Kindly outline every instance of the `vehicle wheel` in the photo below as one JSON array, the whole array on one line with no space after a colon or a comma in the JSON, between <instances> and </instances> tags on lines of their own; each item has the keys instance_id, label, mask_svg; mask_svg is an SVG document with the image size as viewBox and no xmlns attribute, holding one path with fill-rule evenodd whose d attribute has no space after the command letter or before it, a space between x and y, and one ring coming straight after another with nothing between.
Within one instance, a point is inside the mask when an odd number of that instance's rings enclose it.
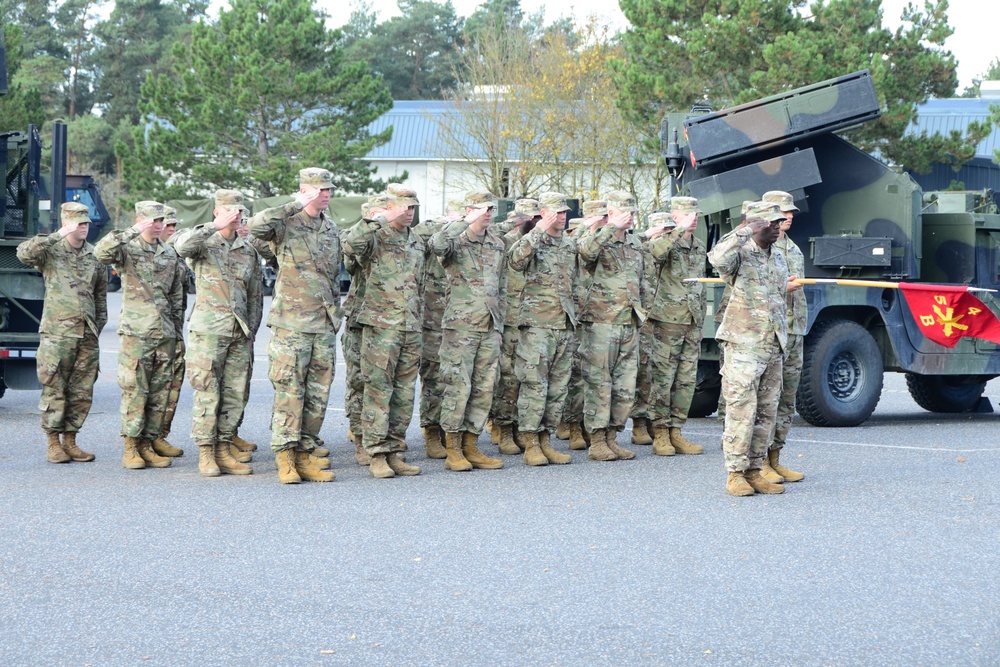
<instances>
[{"instance_id":1,"label":"vehicle wheel","mask_svg":"<svg viewBox=\"0 0 1000 667\"><path fill-rule=\"evenodd\" d=\"M116 274L109 276L107 292L118 292L121 288L121 278Z\"/></svg>"},{"instance_id":2,"label":"vehicle wheel","mask_svg":"<svg viewBox=\"0 0 1000 667\"><path fill-rule=\"evenodd\" d=\"M931 412L948 413L972 412L977 407L986 387L986 381L977 375L941 376L929 376L907 373L906 378L907 387L915 402L921 407Z\"/></svg>"},{"instance_id":3,"label":"vehicle wheel","mask_svg":"<svg viewBox=\"0 0 1000 667\"><path fill-rule=\"evenodd\" d=\"M721 377L719 373L719 365L717 361L698 361L695 393L688 414L688 418L701 418L709 416L717 411L721 389Z\"/></svg>"},{"instance_id":4,"label":"vehicle wheel","mask_svg":"<svg viewBox=\"0 0 1000 667\"><path fill-rule=\"evenodd\" d=\"M809 423L818 426L856 426L868 419L878 404L883 384L883 367L880 350L870 333L856 322L844 320L834 320L817 325L805 339L801 377L796 397L796 407L799 414Z\"/></svg>"}]
</instances>

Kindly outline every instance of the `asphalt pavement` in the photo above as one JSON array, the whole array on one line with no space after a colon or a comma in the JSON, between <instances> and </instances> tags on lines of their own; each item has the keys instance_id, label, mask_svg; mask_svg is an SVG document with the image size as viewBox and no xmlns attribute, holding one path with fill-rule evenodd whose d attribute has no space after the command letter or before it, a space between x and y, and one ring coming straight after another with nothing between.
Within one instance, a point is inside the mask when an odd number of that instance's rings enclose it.
<instances>
[{"instance_id":1,"label":"asphalt pavement","mask_svg":"<svg viewBox=\"0 0 1000 667\"><path fill-rule=\"evenodd\" d=\"M656 457L644 446L633 461L597 463L574 451L572 465L528 469L518 457L506 457L504 470L454 473L424 456L416 418L408 431L409 461L424 467L421 476L377 481L354 462L343 411L343 364L339 364L323 432L338 479L328 484L279 485L267 444L272 390L267 379L266 330L262 330L243 437L260 444L250 477L201 478L190 433L191 388L185 385L170 441L186 450L170 469L130 471L122 469L116 376L118 294L112 294L93 409L78 442L98 457L94 463L48 464L38 420L38 392L10 391L0 401L0 665L830 665L1000 665L1000 441L1000 414L932 415L911 401L901 375L888 375L876 415L859 428L821 429L796 420L783 461L807 476L778 496L726 496L718 420L691 419L684 433L707 448L703 456ZM986 393L1000 409L1000 383L993 381ZM484 434L479 447L496 454Z\"/></svg>"}]
</instances>

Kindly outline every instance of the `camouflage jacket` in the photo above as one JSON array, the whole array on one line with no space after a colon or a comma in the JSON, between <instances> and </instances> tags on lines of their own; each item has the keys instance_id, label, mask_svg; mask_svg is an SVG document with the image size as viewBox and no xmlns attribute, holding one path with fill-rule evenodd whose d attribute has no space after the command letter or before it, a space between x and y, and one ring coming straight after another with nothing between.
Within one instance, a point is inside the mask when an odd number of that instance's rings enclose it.
<instances>
[{"instance_id":1,"label":"camouflage jacket","mask_svg":"<svg viewBox=\"0 0 1000 667\"><path fill-rule=\"evenodd\" d=\"M425 243L424 269L421 281L423 311L422 316L422 329L441 331L446 306L448 281L444 267L437 260L428 242L433 235L445 226L444 217L427 222L423 222L410 229Z\"/></svg>"},{"instance_id":2,"label":"camouflage jacket","mask_svg":"<svg viewBox=\"0 0 1000 667\"><path fill-rule=\"evenodd\" d=\"M97 243L94 254L102 264L113 264L122 280L123 290L123 303L118 333L122 335L141 336L147 338L181 338L185 311L185 286L186 268L173 249L158 240L151 243L144 242L135 226L122 231L111 232Z\"/></svg>"},{"instance_id":3,"label":"camouflage jacket","mask_svg":"<svg viewBox=\"0 0 1000 667\"><path fill-rule=\"evenodd\" d=\"M576 328L577 324L575 297L579 278L576 245L572 238L564 234L554 238L537 226L516 241L509 251L509 268L524 273L525 283L522 292L517 325L554 329Z\"/></svg>"},{"instance_id":4,"label":"camouflage jacket","mask_svg":"<svg viewBox=\"0 0 1000 667\"><path fill-rule=\"evenodd\" d=\"M344 255L351 257L368 272L363 298L355 305L357 322L361 325L407 331L420 331L422 326L421 293L425 247L423 240L409 228L398 232L381 217L375 220L362 220L346 232L344 240Z\"/></svg>"},{"instance_id":5,"label":"camouflage jacket","mask_svg":"<svg viewBox=\"0 0 1000 667\"><path fill-rule=\"evenodd\" d=\"M504 326L517 327L520 310L521 296L525 282L524 273L508 270L506 274L506 310L504 314ZM506 253L509 258L509 251L522 235L519 227L514 227L502 236L502 240L505 246Z\"/></svg>"},{"instance_id":6,"label":"camouflage jacket","mask_svg":"<svg viewBox=\"0 0 1000 667\"><path fill-rule=\"evenodd\" d=\"M343 312L347 326L352 329L362 326L357 322L357 305L364 298L365 286L367 278L367 267L362 265L352 256L345 253L344 258L345 268L350 276L350 285L343 303Z\"/></svg>"},{"instance_id":7,"label":"camouflage jacket","mask_svg":"<svg viewBox=\"0 0 1000 667\"><path fill-rule=\"evenodd\" d=\"M649 317L657 321L675 324L688 324L701 327L705 319L706 303L704 283L684 283L683 279L705 277L706 253L704 244L694 235L685 240L683 228L675 228L650 241L647 246L655 264L654 278L650 286Z\"/></svg>"},{"instance_id":8,"label":"camouflage jacket","mask_svg":"<svg viewBox=\"0 0 1000 667\"><path fill-rule=\"evenodd\" d=\"M731 297L715 339L736 343L743 346L763 347L770 344L776 336L783 351L787 343L787 322L785 294L788 273L784 255L772 248L765 251L753 240L750 228L739 229L720 240L707 256L722 278L732 286Z\"/></svg>"},{"instance_id":9,"label":"camouflage jacket","mask_svg":"<svg viewBox=\"0 0 1000 667\"><path fill-rule=\"evenodd\" d=\"M431 237L430 246L447 273L448 285L448 295L442 325L444 329L483 331L495 330L502 333L506 311L506 251L503 241L487 227L483 236L477 236L470 231L468 223L463 220L458 220L447 225Z\"/></svg>"},{"instance_id":10,"label":"camouflage jacket","mask_svg":"<svg viewBox=\"0 0 1000 667\"><path fill-rule=\"evenodd\" d=\"M788 334L805 335L807 327L807 320L808 316L806 299L804 290L800 288L786 294L786 304L788 316ZM795 243L787 235L776 241L773 247L784 255L786 262L789 276L804 277L805 264L803 253Z\"/></svg>"},{"instance_id":11,"label":"camouflage jacket","mask_svg":"<svg viewBox=\"0 0 1000 667\"><path fill-rule=\"evenodd\" d=\"M340 305L340 289L341 241L336 225L323 213L316 219L309 216L298 202L293 201L284 205L264 210L253 217L248 226L250 234L269 243L279 265L271 308L266 325L306 333L320 333L339 330L341 314Z\"/></svg>"},{"instance_id":12,"label":"camouflage jacket","mask_svg":"<svg viewBox=\"0 0 1000 667\"><path fill-rule=\"evenodd\" d=\"M189 323L189 331L226 335L233 333L238 325L247 338L254 338L262 316L262 287L259 255L250 244L237 236L231 240L225 239L212 224L197 226L184 234L174 243L178 254L186 259L195 272L198 296Z\"/></svg>"},{"instance_id":13,"label":"camouflage jacket","mask_svg":"<svg viewBox=\"0 0 1000 667\"><path fill-rule=\"evenodd\" d=\"M616 235L617 229L612 225L605 225L594 232L581 234L578 240L578 250L581 261L581 271L590 274L589 285L581 287L579 321L621 325L645 322L648 312L643 308L644 284L644 264L642 244L630 234L619 240Z\"/></svg>"},{"instance_id":14,"label":"camouflage jacket","mask_svg":"<svg viewBox=\"0 0 1000 667\"><path fill-rule=\"evenodd\" d=\"M39 332L44 334L74 338L83 338L87 330L98 336L107 322L107 270L93 254L94 247L86 243L79 249L74 248L57 232L49 235L40 235L22 243L17 248L17 257L23 264L37 268L43 275L45 287L45 299Z\"/></svg>"}]
</instances>

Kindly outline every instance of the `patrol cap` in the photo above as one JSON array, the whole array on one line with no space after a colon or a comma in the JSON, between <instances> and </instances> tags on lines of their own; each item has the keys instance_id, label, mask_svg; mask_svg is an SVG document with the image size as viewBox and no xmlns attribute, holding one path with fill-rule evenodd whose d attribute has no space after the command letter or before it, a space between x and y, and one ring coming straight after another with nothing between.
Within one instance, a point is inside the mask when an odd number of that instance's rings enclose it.
<instances>
[{"instance_id":1,"label":"patrol cap","mask_svg":"<svg viewBox=\"0 0 1000 667\"><path fill-rule=\"evenodd\" d=\"M649 227L663 226L676 227L676 223L673 221L670 212L655 212L650 214L647 219Z\"/></svg>"},{"instance_id":2,"label":"patrol cap","mask_svg":"<svg viewBox=\"0 0 1000 667\"><path fill-rule=\"evenodd\" d=\"M523 198L515 201L514 210L516 214L533 217L540 215L540 203L537 199Z\"/></svg>"},{"instance_id":3,"label":"patrol cap","mask_svg":"<svg viewBox=\"0 0 1000 667\"><path fill-rule=\"evenodd\" d=\"M175 207L164 206L164 225L172 225L176 226L178 223L177 215L177 211Z\"/></svg>"},{"instance_id":4,"label":"patrol cap","mask_svg":"<svg viewBox=\"0 0 1000 667\"><path fill-rule=\"evenodd\" d=\"M780 213L778 204L770 202L758 201L748 205L746 216L748 220L752 218L763 219L769 221L783 220L784 216Z\"/></svg>"},{"instance_id":5,"label":"patrol cap","mask_svg":"<svg viewBox=\"0 0 1000 667\"><path fill-rule=\"evenodd\" d=\"M471 191L466 193L463 207L480 209L494 206L495 195L486 190Z\"/></svg>"},{"instance_id":6,"label":"patrol cap","mask_svg":"<svg viewBox=\"0 0 1000 667\"><path fill-rule=\"evenodd\" d=\"M746 200L742 202L741 209L741 215L745 216L748 212L750 205L754 203L752 200Z\"/></svg>"},{"instance_id":7,"label":"patrol cap","mask_svg":"<svg viewBox=\"0 0 1000 667\"><path fill-rule=\"evenodd\" d=\"M369 208L385 208L389 198L386 193L376 193L368 196L367 204Z\"/></svg>"},{"instance_id":8,"label":"patrol cap","mask_svg":"<svg viewBox=\"0 0 1000 667\"><path fill-rule=\"evenodd\" d=\"M459 198L453 198L448 200L446 207L446 212L460 213L464 213L464 209L466 205L465 199Z\"/></svg>"},{"instance_id":9,"label":"patrol cap","mask_svg":"<svg viewBox=\"0 0 1000 667\"><path fill-rule=\"evenodd\" d=\"M558 192L546 192L539 195L539 200L540 208L556 212L568 211L570 208L567 203L566 196Z\"/></svg>"},{"instance_id":10,"label":"patrol cap","mask_svg":"<svg viewBox=\"0 0 1000 667\"><path fill-rule=\"evenodd\" d=\"M135 204L135 213L138 218L149 219L161 219L165 217L164 208L164 204L154 201L140 201Z\"/></svg>"},{"instance_id":11,"label":"patrol cap","mask_svg":"<svg viewBox=\"0 0 1000 667\"><path fill-rule=\"evenodd\" d=\"M762 197L762 201L778 204L780 212L799 212L799 209L794 204L794 200L791 194L783 191L768 191Z\"/></svg>"},{"instance_id":12,"label":"patrol cap","mask_svg":"<svg viewBox=\"0 0 1000 667\"><path fill-rule=\"evenodd\" d=\"M219 189L215 192L214 199L214 208L217 210L233 210L231 209L242 207L244 199L243 195L239 190L225 189Z\"/></svg>"},{"instance_id":13,"label":"patrol cap","mask_svg":"<svg viewBox=\"0 0 1000 667\"><path fill-rule=\"evenodd\" d=\"M91 222L89 215L89 208L85 205L76 201L63 203L60 208L60 218L63 223L74 224L86 224Z\"/></svg>"},{"instance_id":14,"label":"patrol cap","mask_svg":"<svg viewBox=\"0 0 1000 667\"><path fill-rule=\"evenodd\" d=\"M309 168L301 169L299 173L299 182L300 186L304 185L314 187L318 189L333 189L332 176L331 172L325 169L313 167Z\"/></svg>"},{"instance_id":15,"label":"patrol cap","mask_svg":"<svg viewBox=\"0 0 1000 667\"><path fill-rule=\"evenodd\" d=\"M413 190L397 183L393 183L388 185L386 192L388 201L408 206L415 206L419 204L416 192Z\"/></svg>"},{"instance_id":16,"label":"patrol cap","mask_svg":"<svg viewBox=\"0 0 1000 667\"><path fill-rule=\"evenodd\" d=\"M671 212L676 212L682 214L699 213L701 212L698 206L698 201L696 198L683 196L676 196L671 198L670 203Z\"/></svg>"},{"instance_id":17,"label":"patrol cap","mask_svg":"<svg viewBox=\"0 0 1000 667\"><path fill-rule=\"evenodd\" d=\"M566 229L570 230L574 229L579 226L584 222L584 218L572 218L567 221Z\"/></svg>"},{"instance_id":18,"label":"patrol cap","mask_svg":"<svg viewBox=\"0 0 1000 667\"><path fill-rule=\"evenodd\" d=\"M583 203L582 208L582 213L585 218L599 216L604 216L608 215L608 203L603 200L588 200Z\"/></svg>"},{"instance_id":19,"label":"patrol cap","mask_svg":"<svg viewBox=\"0 0 1000 667\"><path fill-rule=\"evenodd\" d=\"M605 196L607 203L607 207L626 212L633 212L637 210L635 197L626 191L617 190L609 193Z\"/></svg>"}]
</instances>

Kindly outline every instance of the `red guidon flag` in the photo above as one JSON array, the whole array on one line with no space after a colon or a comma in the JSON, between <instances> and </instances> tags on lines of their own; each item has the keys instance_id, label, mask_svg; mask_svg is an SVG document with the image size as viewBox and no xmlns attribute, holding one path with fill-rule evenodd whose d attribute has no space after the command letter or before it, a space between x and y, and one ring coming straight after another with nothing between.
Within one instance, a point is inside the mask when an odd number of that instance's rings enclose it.
<instances>
[{"instance_id":1,"label":"red guidon flag","mask_svg":"<svg viewBox=\"0 0 1000 667\"><path fill-rule=\"evenodd\" d=\"M1000 320L978 299L969 292L966 286L923 284L900 282L899 286L921 332L929 339L945 347L953 348L960 338L967 336L984 339L1000 344Z\"/></svg>"}]
</instances>

